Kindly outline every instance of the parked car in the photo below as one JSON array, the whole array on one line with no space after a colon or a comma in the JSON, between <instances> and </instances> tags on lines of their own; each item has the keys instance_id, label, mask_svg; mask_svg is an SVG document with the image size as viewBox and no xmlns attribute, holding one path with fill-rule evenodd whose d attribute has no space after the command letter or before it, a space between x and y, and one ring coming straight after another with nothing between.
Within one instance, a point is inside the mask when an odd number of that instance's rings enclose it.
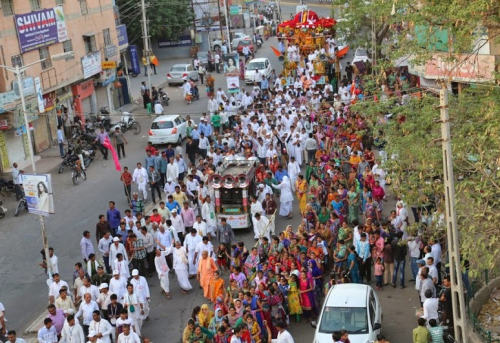
<instances>
[{"instance_id":1,"label":"parked car","mask_svg":"<svg viewBox=\"0 0 500 343\"><path fill-rule=\"evenodd\" d=\"M187 122L183 117L179 115L172 114L170 115L162 115L153 120L151 127L148 133L148 142L150 142L154 145L166 144L171 143L177 144L181 144L183 139L187 136L186 132Z\"/></svg>"},{"instance_id":2,"label":"parked car","mask_svg":"<svg viewBox=\"0 0 500 343\"><path fill-rule=\"evenodd\" d=\"M371 60L369 57L367 49L363 48L357 48L355 51L354 58L353 56L352 64L356 63L354 62L359 62L361 61L366 63L367 62L371 62Z\"/></svg>"},{"instance_id":3,"label":"parked car","mask_svg":"<svg viewBox=\"0 0 500 343\"><path fill-rule=\"evenodd\" d=\"M315 332L313 343L332 343L332 333L336 331L347 330L349 335L349 339L351 343L365 343L375 341L377 336L381 332L382 312L381 304L375 291L368 285L349 283L334 285L329 291L324 302Z\"/></svg>"},{"instance_id":4,"label":"parked car","mask_svg":"<svg viewBox=\"0 0 500 343\"><path fill-rule=\"evenodd\" d=\"M173 84L182 84L184 81L189 79L193 81L198 81L199 76L197 72L194 68L192 64L176 64L172 66L167 74L167 82L170 87Z\"/></svg>"},{"instance_id":5,"label":"parked car","mask_svg":"<svg viewBox=\"0 0 500 343\"><path fill-rule=\"evenodd\" d=\"M250 51L252 55L255 51L255 48L253 43L251 39L249 38L241 40L240 41L237 46L236 49L239 54L242 54L243 48L244 46L248 46L250 50Z\"/></svg>"},{"instance_id":6,"label":"parked car","mask_svg":"<svg viewBox=\"0 0 500 343\"><path fill-rule=\"evenodd\" d=\"M248 35L242 32L233 32L232 35L233 38L232 43L232 47L233 49L236 48L240 40L244 39L248 39L249 37ZM216 50L221 48L222 44L222 40L218 39L212 41L212 49Z\"/></svg>"},{"instance_id":7,"label":"parked car","mask_svg":"<svg viewBox=\"0 0 500 343\"><path fill-rule=\"evenodd\" d=\"M199 51L197 54L197 55L200 65L202 65L206 68L208 64L208 51Z\"/></svg>"},{"instance_id":8,"label":"parked car","mask_svg":"<svg viewBox=\"0 0 500 343\"><path fill-rule=\"evenodd\" d=\"M261 81L263 74L267 78L269 78L272 72L271 64L268 58L257 58L250 60L245 69L245 83L252 83Z\"/></svg>"}]
</instances>

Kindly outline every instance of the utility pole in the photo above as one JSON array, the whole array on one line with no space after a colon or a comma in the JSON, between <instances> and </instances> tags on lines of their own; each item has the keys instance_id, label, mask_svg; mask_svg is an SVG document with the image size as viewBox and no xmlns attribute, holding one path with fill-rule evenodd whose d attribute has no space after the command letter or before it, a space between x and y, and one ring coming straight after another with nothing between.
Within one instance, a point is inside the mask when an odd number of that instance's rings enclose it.
<instances>
[{"instance_id":1,"label":"utility pole","mask_svg":"<svg viewBox=\"0 0 500 343\"><path fill-rule=\"evenodd\" d=\"M231 53L231 43L230 30L230 26L228 16L228 7L227 2L228 1L224 0L224 12L226 23L227 36L228 52Z\"/></svg>"},{"instance_id":2,"label":"utility pole","mask_svg":"<svg viewBox=\"0 0 500 343\"><path fill-rule=\"evenodd\" d=\"M197 32L196 21L195 15L194 6L193 0L190 1L190 2L193 15L193 28L194 32L193 37L193 46L197 45L196 44L196 36Z\"/></svg>"},{"instance_id":3,"label":"utility pole","mask_svg":"<svg viewBox=\"0 0 500 343\"><path fill-rule=\"evenodd\" d=\"M451 294L453 312L454 336L458 343L464 343L468 342L466 335L466 322L465 303L462 278L462 267L460 259L459 244L459 236L456 217L453 163L450 128L448 106L448 90L444 81L440 93L440 118L442 142L442 146L444 177L444 186L446 211L445 215L447 231L447 239L450 268Z\"/></svg>"},{"instance_id":4,"label":"utility pole","mask_svg":"<svg viewBox=\"0 0 500 343\"><path fill-rule=\"evenodd\" d=\"M150 59L151 53L150 48L148 30L148 25L146 13L146 9L145 0L141 0L142 21L142 25L144 45L144 49L143 54L146 60L146 64L144 67L146 68L147 78L147 86L150 92L151 92L151 76Z\"/></svg>"},{"instance_id":5,"label":"utility pole","mask_svg":"<svg viewBox=\"0 0 500 343\"><path fill-rule=\"evenodd\" d=\"M221 12L220 1L222 0L217 0L218 12L219 23L220 35L220 39L223 40L223 32L221 16Z\"/></svg>"},{"instance_id":6,"label":"utility pole","mask_svg":"<svg viewBox=\"0 0 500 343\"><path fill-rule=\"evenodd\" d=\"M25 71L34 64L42 62L44 60L40 60L21 67L18 65L14 68L8 66L0 65L0 67L5 69L11 72L16 76L20 95L23 115L24 125L26 129L26 133L28 142L28 151L30 155L30 160L33 174L36 174L36 167L32 142L28 119L27 120L26 106L22 76ZM45 222L45 218L43 215L39 215L41 233L43 248L45 255L46 262L47 268L47 272L50 278L52 278L52 272L53 268L50 260L48 240L46 231Z\"/></svg>"}]
</instances>

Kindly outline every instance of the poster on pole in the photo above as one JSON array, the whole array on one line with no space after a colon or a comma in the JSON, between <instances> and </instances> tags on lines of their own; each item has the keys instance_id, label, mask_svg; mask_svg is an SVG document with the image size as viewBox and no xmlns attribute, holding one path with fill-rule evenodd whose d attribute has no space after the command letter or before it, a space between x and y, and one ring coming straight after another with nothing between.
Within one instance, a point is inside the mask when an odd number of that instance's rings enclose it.
<instances>
[{"instance_id":1,"label":"poster on pole","mask_svg":"<svg viewBox=\"0 0 500 343\"><path fill-rule=\"evenodd\" d=\"M238 93L239 91L239 76L237 75L226 75L227 86L228 92L232 94L234 93Z\"/></svg>"},{"instance_id":2,"label":"poster on pole","mask_svg":"<svg viewBox=\"0 0 500 343\"><path fill-rule=\"evenodd\" d=\"M237 52L234 53L225 54L223 55L224 73L238 73L239 71L239 55Z\"/></svg>"},{"instance_id":3,"label":"poster on pole","mask_svg":"<svg viewBox=\"0 0 500 343\"><path fill-rule=\"evenodd\" d=\"M54 213L54 204L52 191L51 178L51 174L22 174L22 182L29 213L47 216Z\"/></svg>"}]
</instances>

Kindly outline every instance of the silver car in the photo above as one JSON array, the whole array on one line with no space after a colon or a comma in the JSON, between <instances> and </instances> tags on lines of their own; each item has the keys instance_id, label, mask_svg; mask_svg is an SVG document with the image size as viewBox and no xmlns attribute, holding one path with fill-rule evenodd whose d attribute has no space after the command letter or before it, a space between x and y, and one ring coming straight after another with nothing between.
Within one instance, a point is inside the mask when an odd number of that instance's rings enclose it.
<instances>
[{"instance_id":1,"label":"silver car","mask_svg":"<svg viewBox=\"0 0 500 343\"><path fill-rule=\"evenodd\" d=\"M173 84L182 84L186 80L198 81L198 72L194 68L192 64L176 64L172 66L167 74L167 82L170 87Z\"/></svg>"}]
</instances>

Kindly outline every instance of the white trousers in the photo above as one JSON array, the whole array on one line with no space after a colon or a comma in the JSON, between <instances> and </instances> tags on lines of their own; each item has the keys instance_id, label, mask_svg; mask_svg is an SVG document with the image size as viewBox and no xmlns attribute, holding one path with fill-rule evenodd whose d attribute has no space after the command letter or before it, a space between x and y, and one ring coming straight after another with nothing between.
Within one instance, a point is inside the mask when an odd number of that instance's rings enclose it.
<instances>
[{"instance_id":1,"label":"white trousers","mask_svg":"<svg viewBox=\"0 0 500 343\"><path fill-rule=\"evenodd\" d=\"M164 275L159 277L160 283L161 288L162 288L165 293L169 293L169 276L167 271Z\"/></svg>"},{"instance_id":2,"label":"white trousers","mask_svg":"<svg viewBox=\"0 0 500 343\"><path fill-rule=\"evenodd\" d=\"M138 191L143 193L143 200L147 200L147 194L148 196L147 187L147 183L138 183Z\"/></svg>"}]
</instances>

